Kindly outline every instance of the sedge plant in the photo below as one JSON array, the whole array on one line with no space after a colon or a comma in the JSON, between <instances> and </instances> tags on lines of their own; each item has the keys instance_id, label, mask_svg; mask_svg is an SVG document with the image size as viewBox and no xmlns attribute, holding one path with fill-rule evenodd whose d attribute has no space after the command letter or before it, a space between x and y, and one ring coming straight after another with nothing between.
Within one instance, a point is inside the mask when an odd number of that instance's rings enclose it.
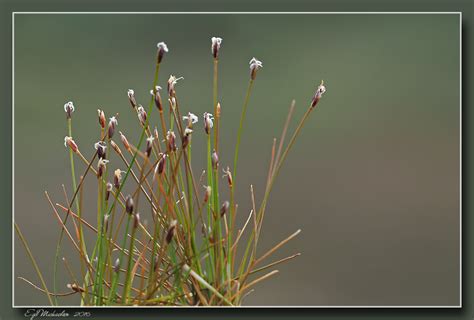
<instances>
[{"instance_id":1,"label":"sedge plant","mask_svg":"<svg viewBox=\"0 0 474 320\"><path fill-rule=\"evenodd\" d=\"M210 40L213 65L213 96L211 112L204 113L200 127L199 117L190 112L183 113L176 84L182 79L170 75L164 91L159 85L159 71L169 47L163 42L158 43L153 82L150 87L150 97L145 107L138 103L133 89L127 91L132 116L137 117L140 136L135 144L129 141L125 134L117 130L118 122L116 114L107 121L104 110L98 110L98 139L89 157L85 156L73 137L72 128L74 105L71 101L64 106L67 122L67 135L63 141L69 152L72 179L71 194L64 187L65 203L56 203L45 193L60 230L53 270L53 289L49 289L21 230L16 223L15 228L40 279L40 286L25 278L19 278L46 295L51 305L59 305L62 296L79 295L81 306L240 306L256 284L277 274L275 267L300 255L300 252L278 260L269 260L276 251L299 234L299 229L260 255L257 250L269 196L280 170L306 121L326 90L323 82L318 86L305 113L287 143L285 141L295 106L293 100L279 141L274 138L263 199L258 205L251 185L249 198L251 209L242 225L237 225L238 204L235 195L238 178L239 150L248 108L251 104L251 96L262 62L253 57L250 61L250 75L237 133L232 165L221 168L219 143L221 108L218 98L218 69L222 38L214 37ZM75 274L67 258L61 259L70 277L66 292L57 288L57 271L63 239L70 241L76 253L80 274ZM97 189L97 219L91 222L84 219L83 188ZM207 145L206 150L192 150L192 137L197 134L205 135ZM198 172L193 170L192 158L204 156L207 162L206 168ZM85 178L91 175L95 177L96 185L85 186ZM85 246L86 234L94 239L93 246ZM113 156L120 164L112 169L109 160ZM124 186L132 193L125 194ZM223 198L223 194L229 194L229 199Z\"/></svg>"}]
</instances>

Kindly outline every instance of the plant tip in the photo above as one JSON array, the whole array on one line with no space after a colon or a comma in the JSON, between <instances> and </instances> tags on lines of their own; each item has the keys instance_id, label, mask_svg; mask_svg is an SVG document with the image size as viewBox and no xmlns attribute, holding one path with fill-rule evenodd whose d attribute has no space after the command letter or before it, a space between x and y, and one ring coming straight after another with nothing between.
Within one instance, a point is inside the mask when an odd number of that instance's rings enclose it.
<instances>
[{"instance_id":1,"label":"plant tip","mask_svg":"<svg viewBox=\"0 0 474 320\"><path fill-rule=\"evenodd\" d=\"M166 239L165 239L167 244L169 244L172 240L174 236L176 231L177 221L178 220L172 220L170 224L166 235Z\"/></svg>"},{"instance_id":2,"label":"plant tip","mask_svg":"<svg viewBox=\"0 0 474 320\"><path fill-rule=\"evenodd\" d=\"M74 140L73 141L72 137L66 136L64 139L64 143L65 147L69 147L72 151L76 153L78 151L78 147Z\"/></svg>"},{"instance_id":3,"label":"plant tip","mask_svg":"<svg viewBox=\"0 0 474 320\"><path fill-rule=\"evenodd\" d=\"M126 200L126 211L128 214L132 214L133 212L134 207L134 203L133 198L129 195L127 195Z\"/></svg>"},{"instance_id":4,"label":"plant tip","mask_svg":"<svg viewBox=\"0 0 474 320\"><path fill-rule=\"evenodd\" d=\"M263 66L262 62L253 57L250 61L249 63L250 67L250 76L252 80L255 80L256 76L258 70L263 67Z\"/></svg>"},{"instance_id":5,"label":"plant tip","mask_svg":"<svg viewBox=\"0 0 474 320\"><path fill-rule=\"evenodd\" d=\"M139 105L138 109L137 107L137 112L138 118L140 122L143 126L145 126L147 119L147 114L143 107L144 106Z\"/></svg>"},{"instance_id":6,"label":"plant tip","mask_svg":"<svg viewBox=\"0 0 474 320\"><path fill-rule=\"evenodd\" d=\"M119 130L120 137L122 142L124 146L127 150L128 151L132 150L131 149L128 141L124 134L120 131Z\"/></svg>"},{"instance_id":7,"label":"plant tip","mask_svg":"<svg viewBox=\"0 0 474 320\"><path fill-rule=\"evenodd\" d=\"M194 114L190 112L188 112L188 115L182 117L183 121L187 121L187 126L188 128L192 128L192 125L198 122L198 117Z\"/></svg>"},{"instance_id":8,"label":"plant tip","mask_svg":"<svg viewBox=\"0 0 474 320\"><path fill-rule=\"evenodd\" d=\"M217 59L219 54L220 47L223 39L219 37L212 37L211 40L211 51L214 58L215 59Z\"/></svg>"},{"instance_id":9,"label":"plant tip","mask_svg":"<svg viewBox=\"0 0 474 320\"><path fill-rule=\"evenodd\" d=\"M217 170L217 169L219 162L218 154L217 154L216 150L213 150L213 152L211 156L211 160L213 169L216 170Z\"/></svg>"},{"instance_id":10,"label":"plant tip","mask_svg":"<svg viewBox=\"0 0 474 320\"><path fill-rule=\"evenodd\" d=\"M183 79L185 78L181 77L178 78L171 74L168 80L168 85L167 90L168 88L168 93L170 97L174 97L175 95L175 86L179 80Z\"/></svg>"},{"instance_id":11,"label":"plant tip","mask_svg":"<svg viewBox=\"0 0 474 320\"><path fill-rule=\"evenodd\" d=\"M134 110L137 106L136 98L135 97L135 93L133 89L128 89L127 93L130 103L133 109L134 107Z\"/></svg>"},{"instance_id":12,"label":"plant tip","mask_svg":"<svg viewBox=\"0 0 474 320\"><path fill-rule=\"evenodd\" d=\"M317 104L322 96L326 91L326 87L324 85L324 81L322 80L320 85L318 86L314 95L312 99L311 106L311 108L314 108Z\"/></svg>"},{"instance_id":13,"label":"plant tip","mask_svg":"<svg viewBox=\"0 0 474 320\"><path fill-rule=\"evenodd\" d=\"M146 150L145 152L147 157L150 157L152 149L154 138L155 137L151 136L146 139Z\"/></svg>"},{"instance_id":14,"label":"plant tip","mask_svg":"<svg viewBox=\"0 0 474 320\"><path fill-rule=\"evenodd\" d=\"M100 179L102 177L105 171L107 163L110 161L102 158L101 157L98 161L98 164L97 175Z\"/></svg>"},{"instance_id":15,"label":"plant tip","mask_svg":"<svg viewBox=\"0 0 474 320\"><path fill-rule=\"evenodd\" d=\"M106 119L104 111L100 109L97 110L98 114L99 123L102 129L104 129L106 125Z\"/></svg>"},{"instance_id":16,"label":"plant tip","mask_svg":"<svg viewBox=\"0 0 474 320\"><path fill-rule=\"evenodd\" d=\"M166 43L162 42L159 42L158 44L157 42L158 56L157 60L158 64L161 63L162 60L165 52L166 54L169 51L167 46Z\"/></svg>"},{"instance_id":17,"label":"plant tip","mask_svg":"<svg viewBox=\"0 0 474 320\"><path fill-rule=\"evenodd\" d=\"M73 113L75 109L72 101L70 101L65 104L64 105L64 110L66 113L66 115L67 119L71 119L72 113Z\"/></svg>"},{"instance_id":18,"label":"plant tip","mask_svg":"<svg viewBox=\"0 0 474 320\"><path fill-rule=\"evenodd\" d=\"M209 135L211 130L213 127L213 122L214 118L213 115L207 112L206 111L203 115L204 119L204 126L206 134L208 134Z\"/></svg>"},{"instance_id":19,"label":"plant tip","mask_svg":"<svg viewBox=\"0 0 474 320\"><path fill-rule=\"evenodd\" d=\"M117 168L114 172L114 185L117 190L120 188L120 184L122 177L122 170L118 169Z\"/></svg>"},{"instance_id":20,"label":"plant tip","mask_svg":"<svg viewBox=\"0 0 474 320\"><path fill-rule=\"evenodd\" d=\"M169 150L173 152L176 151L177 147L176 146L176 136L174 132L170 130L167 133L166 138L168 147L168 151Z\"/></svg>"},{"instance_id":21,"label":"plant tip","mask_svg":"<svg viewBox=\"0 0 474 320\"><path fill-rule=\"evenodd\" d=\"M118 125L118 122L115 116L113 116L109 119L108 130L108 138L111 140L114 134L116 125Z\"/></svg>"},{"instance_id":22,"label":"plant tip","mask_svg":"<svg viewBox=\"0 0 474 320\"><path fill-rule=\"evenodd\" d=\"M106 149L107 147L105 142L101 140L94 144L94 148L97 150L97 154L99 158L105 159L106 157Z\"/></svg>"}]
</instances>

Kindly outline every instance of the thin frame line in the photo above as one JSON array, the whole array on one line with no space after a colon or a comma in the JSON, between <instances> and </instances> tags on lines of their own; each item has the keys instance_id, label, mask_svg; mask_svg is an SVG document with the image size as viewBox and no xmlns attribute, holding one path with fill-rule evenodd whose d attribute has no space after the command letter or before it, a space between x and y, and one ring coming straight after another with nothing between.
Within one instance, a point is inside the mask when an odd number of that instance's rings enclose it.
<instances>
[{"instance_id":1,"label":"thin frame line","mask_svg":"<svg viewBox=\"0 0 474 320\"><path fill-rule=\"evenodd\" d=\"M237 15L241 14L248 15L316 15L322 14L347 15L358 15L362 14L375 15L429 15L444 14L449 15L455 14L459 15L459 43L460 41L459 68L460 75L459 90L460 95L459 105L460 113L459 124L460 128L459 132L460 166L460 188L459 219L460 223L459 230L460 235L459 240L460 248L459 252L460 260L460 284L459 305L441 306L406 306L402 305L394 306L340 306L336 305L332 306L240 306L239 308L327 308L333 309L340 308L421 308L462 308L462 290L463 286L462 281L462 212L462 12L403 12L399 11L395 12L333 12L247 12L243 11L233 12L221 12L217 11L213 12L181 12L175 11L163 12L69 12L12 12L12 308L49 308L53 309L62 308L77 308L80 306L15 306L14 301L14 260L15 255L14 248L14 221L15 213L14 206L15 202L14 193L15 188L14 183L14 99L14 23L15 15L40 14L94 15L131 15L135 14L164 15L188 15L199 15L212 14ZM88 306L87 308L175 308L178 307L159 306L138 306L134 307L124 306ZM235 307L217 306L201 306L198 308L233 308ZM180 308L194 308L191 306L181 306Z\"/></svg>"}]
</instances>

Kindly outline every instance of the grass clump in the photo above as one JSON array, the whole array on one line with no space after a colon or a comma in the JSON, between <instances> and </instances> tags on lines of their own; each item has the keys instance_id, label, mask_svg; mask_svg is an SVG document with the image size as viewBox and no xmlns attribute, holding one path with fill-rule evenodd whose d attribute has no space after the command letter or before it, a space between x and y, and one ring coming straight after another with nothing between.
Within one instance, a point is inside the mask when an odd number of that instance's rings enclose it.
<instances>
[{"instance_id":1,"label":"grass clump","mask_svg":"<svg viewBox=\"0 0 474 320\"><path fill-rule=\"evenodd\" d=\"M252 185L250 189L251 210L243 226L236 225L237 203L234 195L238 176L237 169L241 137L252 90L263 63L253 57L250 62L250 75L237 133L233 165L222 168L219 159L221 105L218 100L218 65L222 39L214 37L210 40L213 63L213 113L204 113L201 129L198 117L190 112L184 114L180 106L177 85L180 78L171 75L164 91L158 84L159 70L168 49L164 42L158 43L154 77L147 108L138 103L133 89L127 92L132 111L136 114L140 127L140 136L136 144L131 143L123 132L119 131L117 116L113 116L107 121L104 110L98 110L99 132L95 150L89 158L85 156L73 137L72 129L73 103L69 102L64 106L68 131L64 141L69 151L73 193L69 195L64 187L65 204L54 203L45 193L61 229L54 264L53 291L49 290L21 231L15 223L17 232L41 280L41 288L25 278L20 278L47 295L51 305L59 305L61 296L78 294L82 306L146 305L201 306L239 306L256 284L277 274L276 266L296 257L298 253L276 261L267 261L275 251L299 234L298 230L259 256L257 250L268 199L276 178L287 156L309 115L315 108L325 90L323 83L318 86L306 112L286 145L285 140L295 105L292 102L279 142L274 138L264 195L261 203L257 206ZM57 292L56 276L63 237L71 242L77 255L81 274L75 275L67 259L62 259L71 279L67 286L68 292ZM87 175L96 175L96 186L86 186L97 190L97 220L91 223L84 219L83 192ZM202 152L192 149L192 137L197 134L206 135L207 148ZM193 171L192 161L193 153L207 158L206 170ZM85 239L85 232L93 233L94 245L88 248ZM120 162L120 166L112 169L108 160L113 157ZM125 186L133 192L125 194ZM224 199L222 194L228 194L230 199Z\"/></svg>"}]
</instances>

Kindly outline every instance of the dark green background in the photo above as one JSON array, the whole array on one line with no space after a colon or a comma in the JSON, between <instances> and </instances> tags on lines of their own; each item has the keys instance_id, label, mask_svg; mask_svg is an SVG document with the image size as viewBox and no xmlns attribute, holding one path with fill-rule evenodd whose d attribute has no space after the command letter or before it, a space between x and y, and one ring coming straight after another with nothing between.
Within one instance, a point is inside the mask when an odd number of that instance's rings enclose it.
<instances>
[{"instance_id":1,"label":"dark green background","mask_svg":"<svg viewBox=\"0 0 474 320\"><path fill-rule=\"evenodd\" d=\"M456 102L452 102L457 96L456 88L457 84L452 82L458 79L454 76L450 76L449 80L442 76L435 76L440 74L444 75L448 72L456 71L456 68L449 68L450 64L455 64L458 62L450 60L448 61L441 60L436 60L435 55L431 54L426 54L426 56L414 56L418 58L417 63L413 63L411 70L411 75L417 74L416 70L420 70L420 62L426 69L421 68L422 71L434 72L429 76L419 74L420 79L410 77L406 77L405 82L401 83L398 81L394 81L394 73L401 79L405 70L405 76L408 70L401 68L392 68L391 70L387 70L389 75L383 72L386 70L372 70L369 73L367 69L358 70L361 64L351 65L349 57L353 59L355 57L351 57L351 51L339 53L346 59L339 59L335 61L337 57L334 57L334 48L332 51L328 49L324 50L324 44L323 40L327 41L326 48L332 48L337 45L339 41L334 41L334 37L330 37L331 33L328 31L322 32L321 28L317 28L311 24L308 28L315 28L310 30L314 32L312 42L305 43L304 49L312 48L323 48L317 51L318 54L316 59L308 59L303 61L309 61L313 66L309 66L299 59L295 59L298 63L293 64L290 62L292 57L286 58L283 62L287 61L287 64L293 68L302 68L293 72L301 76L302 72L305 75L309 74L311 76L293 77L289 80L280 81L289 90L280 90L266 91L274 94L269 99L275 99L273 103L271 103L279 106L269 115L275 117L275 119L280 119L280 123L282 120L282 115L286 108L287 100L283 104L282 99L288 99L292 97L296 98L298 102L306 99L311 95L306 92L313 90L314 83L307 83L310 79L314 82L319 80L319 78L324 78L328 83L328 94L325 98L325 105L332 108L330 109L321 109L315 118L305 131L306 134L300 142L298 147L295 150L293 157L290 157L290 162L285 168L288 172L281 177L280 181L281 183L278 192L288 192L289 182L292 179L300 179L300 181L304 181L304 179L308 179L308 173L310 170L312 175L317 176L318 170L320 175L322 174L323 178L319 175L318 179L323 179L323 182L333 181L333 176L325 171L332 169L320 164L323 159L329 163L333 163L332 166L340 169L346 161L350 160L354 160L353 155L359 152L364 153L364 150L355 151L349 149L350 153L345 155L336 153L340 151L342 145L350 144L346 141L352 142L350 140L358 137L354 137L353 132L348 131L348 128L354 128L354 121L359 125L358 130L363 133L365 129L368 137L375 140L368 140L370 144L365 144L366 147L375 146L383 145L383 143L388 137L390 140L390 135L383 135L384 140L381 141L374 138L369 129L385 130L390 131L389 129L396 131L396 129L406 132L406 128L402 126L408 122L397 121L397 119L407 121L408 118L409 129L413 129L419 127L419 131L413 131L412 134L417 132L427 139L428 137L426 132L419 133L423 127L428 127L435 128L437 123L438 133L439 134L444 130L453 130L449 132L456 132L456 129L450 129L451 127L446 125L446 121L452 125L456 125L456 114L451 113L454 110L446 110L447 108L439 101L447 101L443 99L449 100L451 106L457 106ZM381 61L373 58L375 57L379 59L385 58L388 54L390 58L390 53L394 52L391 47L392 43L389 41L386 42L380 41L377 46L372 42L368 38L368 32L357 34L358 28L357 30L358 25L353 23L350 27L346 26L342 26L336 21L318 21L318 23L325 23L332 26L333 22L336 31L332 30L333 33L337 33L337 28L341 29L340 34L345 30L349 30L350 33L359 36L351 38L352 43L347 43L347 41L341 41L340 43L345 43L349 48L349 44L352 44L351 49L359 48L363 52L354 52L357 59L362 60L366 59L368 65ZM224 36L224 48L228 48L227 50L231 51L230 53L226 53L227 57L225 58L233 61L232 66L229 66L229 69L240 70L241 74L236 76L237 80L240 77L245 78L246 74L245 66L247 49L258 48L258 46L249 48L240 48L234 52L230 50L232 43L227 43L230 36ZM264 80L270 86L274 83L278 83L281 78L280 77L270 74L275 71L271 68L272 64L276 64L281 63L277 53L280 50L278 46L277 50L270 56L263 56L256 54L255 55L263 60L265 67L261 74L261 78L259 75L259 81L265 84ZM422 107L417 104L410 105L410 100L403 102L399 95L408 96L407 91L402 89L410 88L414 91L409 91L414 97L419 96L424 97L423 102L432 102L432 105L439 106L437 109L436 107L430 112L438 114L438 117L423 117ZM294 197L296 202L300 203L303 201L309 201L310 204L314 205L315 200L318 204L318 206L324 205L324 211L318 207L318 217L319 221L314 222L315 225L320 223L323 217L330 215L326 212L330 211L331 207L335 202L335 200L325 200L326 202L322 204L315 198L311 199L307 199L302 194L295 191L291 188L290 196ZM432 38L424 37L417 39L415 32L411 33L407 30L403 30L403 32L396 28L394 28L392 33L397 40L410 41L411 38L416 49L417 43L421 51L424 43L432 43ZM388 104L392 109L398 111L388 115L378 109L373 105L369 103L365 103L361 98L364 98L370 100L376 95L391 98L387 101L379 101L384 108L386 108ZM456 42L457 38L448 37L449 32L449 28L442 28L441 32L437 33L439 42L432 46L433 52L444 46L449 46L445 41L440 41L444 38L447 42L452 41ZM418 148L424 147L426 152L426 145L416 145L416 141L408 141L416 146L407 147L407 143L396 145L403 150L412 152L415 150L420 153L420 159L415 159L418 163L422 163L422 159L426 158L426 154L422 154L424 150L419 150ZM266 133L267 130L263 130L263 132L259 134L258 141L254 141L257 139L248 139L248 141L253 141L258 147L260 143L264 143L270 139L275 134L271 132ZM331 226L337 223L340 228L343 221L352 228L354 228L354 220L347 222L346 218L347 211L343 214L339 212L339 220L333 221L331 222ZM335 234L331 234L330 230L323 230L327 233L326 237L331 237L337 241L342 241L342 235L347 236L343 229L339 229ZM278 228L278 224L283 225L279 230L283 234L288 230L292 230L291 227L293 225L298 226L298 219L294 219L296 220L289 223L285 222L284 226L280 221L276 222ZM257 123L262 126L271 126L267 123L272 119L267 117L269 112L262 112L259 116L257 112L256 117L261 117ZM385 202L383 207L397 209L397 202L390 201L390 199L384 199L383 197L378 201ZM251 39L250 42L258 44L265 43L278 43L277 39ZM284 269L282 274L295 272L295 270L299 271L297 263L293 263ZM190 90L188 95L192 95L193 88L189 88L188 79L192 80L192 75L185 77L187 79L183 83L183 92L186 90ZM305 238L300 238L294 247L306 253L307 250L301 249L302 245L306 246L311 244L304 243ZM139 73L139 76L134 76L133 79L138 79L145 83L147 76L142 72L135 70L135 72ZM148 54L148 47L143 49L137 50L140 53L134 52L131 54L139 56L142 54L149 55L151 58L153 54ZM67 80L64 80L62 72L54 71L58 74L51 74L52 76L56 76L61 79L60 83L67 86ZM95 71L95 74L90 76L93 81L100 82L100 77L103 76L100 71ZM382 123L375 123L368 116L375 116L375 114L379 117L383 116L385 114ZM196 54L196 58L196 60L200 61L205 60L207 56L203 52L207 52L202 49L200 55ZM387 161L385 157L391 155L387 149L381 149L382 154L380 159ZM427 163L427 167L433 166L433 163L439 163L443 161L443 158L440 159L433 159ZM240 56L240 52L242 52L242 56L246 56L241 58L243 67L236 65L235 60ZM202 48L208 47L207 38L207 34L210 32L213 34L212 30L211 30L203 37L203 41ZM400 108L406 111L408 110L412 113L404 117L398 113ZM318 186L317 180L314 186L316 195L324 186L328 187L327 184L322 186ZM269 90L262 84L261 93L264 99L268 99L265 90ZM357 86L357 92L360 96L355 97L351 94L348 94L347 88L351 89L350 93L354 90ZM424 29L420 25L420 29L411 29L422 33L425 29L428 35L430 31L435 31L428 28ZM389 224L391 225L385 227L389 229L393 227L392 221L385 221L379 220L378 223ZM339 66L340 70L337 77L334 76L337 62L341 65L341 60L343 66ZM368 81L360 81L361 77L361 74L368 78L372 79L374 83L368 83ZM234 90L238 100L239 90L230 87L230 93L227 97L232 95ZM352 173L354 170L354 163L351 161L351 163L346 163L347 170L351 169ZM327 246L326 247L334 246L334 244L325 244L315 243L312 245L319 247ZM331 191L339 190L338 185L329 186L328 195ZM305 50L301 50L296 53L297 57L305 57ZM376 26L368 29L373 33L384 32L381 30L377 30ZM370 42L375 47L379 47L379 51L375 51L369 50L370 46ZM437 314L442 317L450 315L452 313L444 312L438 312ZM121 78L123 79L114 79L114 81L126 81L125 87L128 87L129 80ZM309 147L313 148L315 144L321 150L321 154L313 149L308 149ZM122 101L123 91L116 94L119 101ZM262 290L272 284L268 283L260 288L260 295L262 295ZM404 57L409 58L413 58L413 56L410 52L406 52ZM407 60L399 62L399 66L407 66ZM427 80L431 85L424 83L419 84L418 80ZM442 146L451 145L445 141L444 142L437 141ZM438 144L429 150L439 152L436 147L440 148ZM442 25L442 21L431 22L437 26ZM444 193L443 196L439 196L438 201L443 201L443 199L447 197ZM349 10L346 8L341 7L339 8L332 8L332 10ZM139 61L145 65L146 61L146 57L142 59L138 58ZM58 177L64 176L60 168L57 174ZM392 80L393 82L384 83L379 79ZM201 63L202 70L207 71L206 68L205 63ZM100 86L92 89L99 93L101 90ZM452 311L460 315L466 315L466 313L462 313L462 311ZM453 141L458 136L450 136L448 140ZM253 178L252 180L258 180L258 175L252 174ZM55 92L54 95L63 94L64 86L59 93ZM6 272L5 279L9 280L10 273ZM156 42L155 38L152 34L150 42ZM374 169L370 163L366 164L367 168ZM179 51L179 46L175 45L173 50ZM268 226L272 224L271 218L267 220ZM303 222L304 226L304 230L308 227L308 223ZM48 61L40 61L44 65L48 65ZM415 88L408 86L411 84L418 84ZM49 107L56 110L61 107L54 106ZM424 231L423 226L419 226L418 230ZM9 239L9 232L6 232L1 235L6 235ZM447 69L436 70L435 65L438 67ZM32 92L30 96L35 97L37 93ZM179 32L180 28L179 25L183 26L179 23L176 32ZM101 37L98 35L91 35L89 39L94 38L94 36ZM113 54L113 57L119 56L119 52ZM328 267L334 267L333 263L329 264L328 260ZM370 22L365 18L364 23L370 24ZM113 48L108 45L106 49L107 51ZM38 88L34 86L30 87L34 90L38 90ZM315 235L308 232L308 236L312 237ZM178 52L175 54L178 55L175 59L180 60ZM298 159L303 157L305 161L302 162ZM419 259L414 253L412 258ZM444 9L438 8L437 10L443 11L449 9ZM248 54L252 55L254 51L250 50ZM126 66L131 68L129 63L125 62ZM469 223L468 218L465 218L464 222ZM450 177L449 172L445 172L444 174ZM351 181L350 177L346 176L347 181ZM423 272L420 271L421 277L425 276ZM314 314L322 314L321 312L315 311ZM449 10L462 10L460 9L450 8ZM126 37L122 33L119 37L123 36L126 41ZM193 39L193 41L200 42L199 39ZM343 78L342 74L345 68L346 70ZM269 148L266 144L261 148L265 150L265 146ZM377 159L373 159L373 164L377 162ZM342 255L342 253L338 251L337 256ZM328 6L324 11L331 10ZM452 53L451 54L456 60L456 55ZM183 72L180 73L178 69L175 73L183 74ZM298 21L298 23L302 23L304 26L304 21ZM139 88L140 84L134 86L135 88ZM112 85L110 90L116 90ZM193 89L197 92L201 92L196 88ZM105 81L101 81L101 85L104 85ZM337 88L337 95L333 90ZM95 106L92 106L90 110L94 110ZM351 297L355 296L355 294L351 292ZM414 108L408 109L409 106L414 106ZM456 171L455 168L450 168L450 170ZM313 68L317 71L311 72L312 68ZM57 146L52 146L49 148L57 148ZM355 279L358 281L362 281L364 279ZM282 72L280 67L277 72ZM363 171L358 173L363 176ZM261 10L269 10L262 7ZM239 86L245 86L242 82ZM6 132L4 136L8 136L8 132ZM392 137L393 140L400 137ZM418 167L428 171L429 169ZM419 170L415 174L420 175ZM416 189L416 186L409 186L415 189ZM468 247L465 240L465 248ZM279 281L275 281L280 287ZM249 127L254 125L250 122ZM422 10L421 7L415 10ZM197 58L202 56L205 59ZM232 112L229 106L229 113ZM283 205L283 202L276 205ZM292 8L292 10L297 10L297 8ZM397 35L397 31L402 32ZM293 39L293 43L298 42ZM35 41L31 41L32 46ZM58 53L58 57L63 54ZM87 67L83 69L87 72ZM89 82L89 86L94 87ZM324 228L328 228L330 226L324 226ZM419 234L417 234L417 239L419 239ZM465 280L469 279L465 275ZM302 108L298 109L301 113ZM269 128L272 129L276 131L276 128ZM448 153L445 157L449 158ZM364 177L358 177L361 179L366 178ZM388 10L382 8L379 10ZM146 47L147 46L146 41L144 41ZM233 101L233 98L228 98L232 101ZM308 136L312 134L313 132L314 136ZM338 156L336 160L335 155L339 155ZM443 227L448 227L447 225L443 225ZM5 282L8 284L11 282L7 281ZM347 286L342 288L346 290ZM312 78L313 74L316 79ZM277 197L273 198L278 201ZM283 6L280 10L284 10ZM200 8L200 10L204 10L204 8ZM321 8L317 8L317 10L321 10ZM149 35L145 35L142 37L146 37ZM167 41L169 45L171 41ZM39 49L35 47L35 51ZM79 63L75 63L76 67ZM290 70L290 74L294 70ZM224 86L222 90L226 90ZM111 94L107 94L108 98ZM122 108L126 111L122 104ZM229 123L229 127L233 125ZM60 145L60 141L56 144ZM457 148L455 144L453 148ZM403 180L401 176L399 180ZM324 199L324 195L320 197ZM341 200L339 196L337 200ZM368 214L365 218L369 218ZM440 249L444 250L447 248L442 248ZM344 261L340 261L338 265ZM324 262L320 262L320 264L324 264ZM316 8L311 9L316 11ZM300 91L295 91L295 88ZM359 105L359 108L354 107ZM377 113L374 114L374 109ZM37 114L38 118L41 115ZM398 59L401 58L399 54ZM32 78L30 81L34 82ZM43 82L41 86L45 85ZM85 90L83 87L81 91ZM429 136L430 139L434 137ZM404 227L400 225L397 227ZM377 284L381 286L384 284ZM399 51L395 51L395 52L400 53ZM344 92L343 95L340 91ZM95 8L94 10L100 10ZM126 10L125 8L120 10ZM148 7L146 10L150 10ZM361 11L361 8L357 9ZM67 40L71 42L71 39ZM283 44L279 43L277 44L281 45ZM100 48L96 49L100 51ZM395 48L399 50L401 48ZM367 49L367 52L363 51ZM344 91L340 89L346 89ZM207 97L201 97L204 99ZM438 123L435 121L441 121ZM365 150L366 153L369 150ZM381 179L384 177L378 177ZM451 192L455 192L452 189ZM424 202L421 199L420 202ZM438 250L441 248L435 248ZM408 269L410 266L406 266ZM318 283L316 280L314 283ZM380 296L375 298L381 298ZM421 312L417 313L421 315ZM135 41L134 39L130 41ZM344 50L339 50L340 52ZM301 63L303 67L300 66ZM360 228L360 226L355 225ZM281 115L278 113L281 112ZM345 255L346 259L347 255ZM412 10L416 9L409 9Z\"/></svg>"}]
</instances>

